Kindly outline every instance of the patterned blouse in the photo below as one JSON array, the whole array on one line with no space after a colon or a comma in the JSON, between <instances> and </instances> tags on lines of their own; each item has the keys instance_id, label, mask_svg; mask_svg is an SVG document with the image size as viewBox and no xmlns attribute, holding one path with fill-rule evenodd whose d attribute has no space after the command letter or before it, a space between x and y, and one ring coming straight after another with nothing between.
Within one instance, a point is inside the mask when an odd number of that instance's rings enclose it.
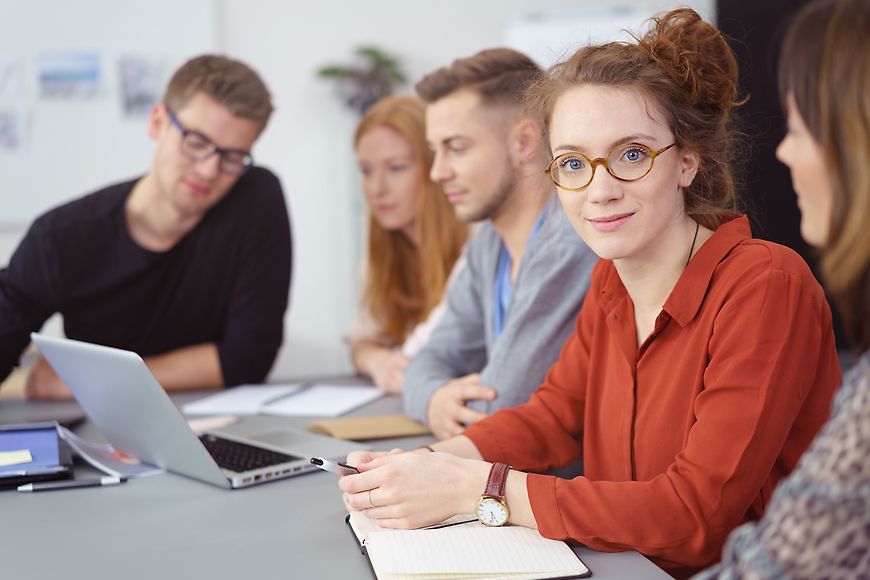
<instances>
[{"instance_id":1,"label":"patterned blouse","mask_svg":"<svg viewBox=\"0 0 870 580\"><path fill-rule=\"evenodd\" d=\"M790 476L779 485L761 521L740 526L730 536L724 550L721 563L696 576L694 580L750 578L825 578L836 579L857 578L870 579L870 350L867 350L847 376L835 400L831 417Z\"/></svg>"}]
</instances>

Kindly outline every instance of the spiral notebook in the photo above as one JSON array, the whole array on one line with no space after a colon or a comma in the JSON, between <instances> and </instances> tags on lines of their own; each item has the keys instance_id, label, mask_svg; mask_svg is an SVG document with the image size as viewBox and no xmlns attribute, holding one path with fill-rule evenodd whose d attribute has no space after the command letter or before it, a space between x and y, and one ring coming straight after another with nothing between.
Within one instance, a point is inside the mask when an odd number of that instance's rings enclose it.
<instances>
[{"instance_id":1,"label":"spiral notebook","mask_svg":"<svg viewBox=\"0 0 870 580\"><path fill-rule=\"evenodd\" d=\"M457 516L441 524L427 528L412 530L394 530L381 528L359 512L353 512L347 516L347 521L363 552L368 558L375 577L379 580L444 579L485 579L500 578L521 580L584 578L591 576L591 571L565 542L543 538L536 530L517 526L486 527L469 515Z\"/></svg>"}]
</instances>

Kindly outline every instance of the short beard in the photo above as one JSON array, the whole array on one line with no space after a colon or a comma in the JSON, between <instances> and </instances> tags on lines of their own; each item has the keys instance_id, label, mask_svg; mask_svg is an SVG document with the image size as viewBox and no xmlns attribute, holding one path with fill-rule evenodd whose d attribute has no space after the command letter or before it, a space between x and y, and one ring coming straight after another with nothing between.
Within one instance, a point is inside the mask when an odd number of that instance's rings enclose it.
<instances>
[{"instance_id":1,"label":"short beard","mask_svg":"<svg viewBox=\"0 0 870 580\"><path fill-rule=\"evenodd\" d=\"M469 213L465 215L456 214L463 222L470 223L476 222L496 217L507 201L510 197L517 184L517 170L512 164L508 164L505 171L495 189L494 195L486 200L482 206L473 210Z\"/></svg>"}]
</instances>

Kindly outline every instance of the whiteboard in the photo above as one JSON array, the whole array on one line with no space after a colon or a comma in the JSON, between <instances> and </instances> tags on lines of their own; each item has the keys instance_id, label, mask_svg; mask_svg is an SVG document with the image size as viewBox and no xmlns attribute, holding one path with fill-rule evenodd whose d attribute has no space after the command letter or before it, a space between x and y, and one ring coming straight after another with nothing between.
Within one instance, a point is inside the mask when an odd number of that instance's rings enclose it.
<instances>
[{"instance_id":1,"label":"whiteboard","mask_svg":"<svg viewBox=\"0 0 870 580\"><path fill-rule=\"evenodd\" d=\"M19 147L0 149L0 228L24 225L49 208L118 181L144 173L149 168L154 148L146 133L146 116L125 116L121 101L119 61L126 56L142 56L160 63L163 87L176 66L196 54L216 51L219 47L216 0L204 0L129 2L102 0L77 0L73 2L31 2L0 0L4 27L0 39L0 113L21 120ZM48 55L95 54L99 57L99 76L93 96L47 97L40 92L39 72Z\"/></svg>"}]
</instances>

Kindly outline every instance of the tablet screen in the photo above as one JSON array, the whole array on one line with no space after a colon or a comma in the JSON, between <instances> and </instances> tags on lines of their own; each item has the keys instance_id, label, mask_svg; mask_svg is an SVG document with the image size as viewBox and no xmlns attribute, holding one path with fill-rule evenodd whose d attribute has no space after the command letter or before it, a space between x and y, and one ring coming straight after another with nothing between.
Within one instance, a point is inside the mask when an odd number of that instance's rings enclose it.
<instances>
[{"instance_id":1,"label":"tablet screen","mask_svg":"<svg viewBox=\"0 0 870 580\"><path fill-rule=\"evenodd\" d=\"M41 468L62 467L61 462L57 429L53 425L34 428L17 428L0 430L0 458L6 458L0 461L0 478L6 472L14 472L19 475L22 470L27 471Z\"/></svg>"}]
</instances>

